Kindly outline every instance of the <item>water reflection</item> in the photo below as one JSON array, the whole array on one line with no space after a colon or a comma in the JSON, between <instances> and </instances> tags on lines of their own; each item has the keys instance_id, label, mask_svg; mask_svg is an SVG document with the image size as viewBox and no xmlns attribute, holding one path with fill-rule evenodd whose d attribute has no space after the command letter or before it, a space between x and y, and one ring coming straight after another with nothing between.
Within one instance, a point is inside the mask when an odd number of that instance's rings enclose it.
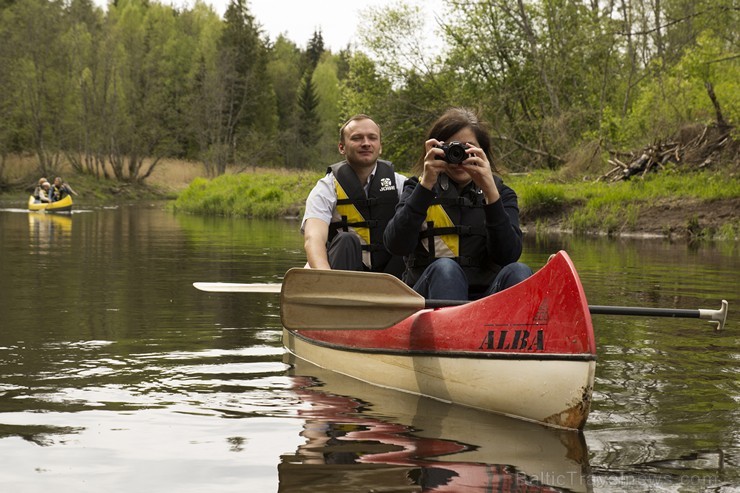
<instances>
[{"instance_id":1,"label":"water reflection","mask_svg":"<svg viewBox=\"0 0 740 493\"><path fill-rule=\"evenodd\" d=\"M305 261L297 222L177 216L156 203L152 206L94 209L67 217L29 215L26 210L0 209L0 417L0 484L9 491L43 492L62 483L75 491L269 492L274 491L384 491L464 491L469 485L488 490L561 488L606 493L649 491L730 493L740 484L740 316L740 249L736 243L712 243L697 247L669 241L525 235L525 262L537 268L557 249L566 249L574 261L591 304L715 309L722 297L730 301L730 317L723 333L700 320L594 316L598 356L592 411L583 435L561 435L540 427L378 389L304 368L289 371L283 360L278 298L274 295L211 294L194 290L193 281L279 282L287 270Z\"/></svg>"},{"instance_id":2,"label":"water reflection","mask_svg":"<svg viewBox=\"0 0 740 493\"><path fill-rule=\"evenodd\" d=\"M301 435L305 441L294 454L282 455L280 467L280 491L291 492L403 491L444 492L491 491L554 491L562 488L572 491L590 491L587 448L582 433L556 430L535 424L482 412L365 384L296 359L291 355L285 355L295 374L296 392L303 405L298 415L306 421Z\"/></svg>"},{"instance_id":3,"label":"water reflection","mask_svg":"<svg viewBox=\"0 0 740 493\"><path fill-rule=\"evenodd\" d=\"M61 245L68 245L73 223L72 216L41 212L28 212L28 221L30 237L30 246L41 254L47 254L53 248L57 248Z\"/></svg>"}]
</instances>

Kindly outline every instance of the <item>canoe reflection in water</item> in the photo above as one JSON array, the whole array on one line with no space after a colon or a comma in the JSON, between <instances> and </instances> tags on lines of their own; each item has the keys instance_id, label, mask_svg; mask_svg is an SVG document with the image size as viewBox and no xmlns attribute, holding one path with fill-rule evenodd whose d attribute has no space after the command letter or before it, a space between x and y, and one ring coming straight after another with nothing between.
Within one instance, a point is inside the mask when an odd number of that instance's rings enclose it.
<instances>
[{"instance_id":1,"label":"canoe reflection in water","mask_svg":"<svg viewBox=\"0 0 740 493\"><path fill-rule=\"evenodd\" d=\"M57 243L70 237L73 222L71 215L66 215L50 214L42 212L28 212L30 240L32 246L38 247L40 251L45 252L49 250Z\"/></svg>"},{"instance_id":2,"label":"canoe reflection in water","mask_svg":"<svg viewBox=\"0 0 740 493\"><path fill-rule=\"evenodd\" d=\"M305 422L303 434L305 441L294 454L283 455L279 467L280 492L450 492L461 493L477 491L518 492L591 491L586 443L581 432L555 429L524 421L474 410L367 384L317 367L287 355L285 361L293 365L294 390L303 405L298 414Z\"/></svg>"}]
</instances>

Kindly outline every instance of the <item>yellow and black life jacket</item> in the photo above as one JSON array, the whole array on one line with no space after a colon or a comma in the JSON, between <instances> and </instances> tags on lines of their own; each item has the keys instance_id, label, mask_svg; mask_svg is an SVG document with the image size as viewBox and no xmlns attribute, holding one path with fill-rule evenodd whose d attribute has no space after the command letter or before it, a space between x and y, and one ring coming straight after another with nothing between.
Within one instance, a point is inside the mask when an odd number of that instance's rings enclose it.
<instances>
[{"instance_id":1,"label":"yellow and black life jacket","mask_svg":"<svg viewBox=\"0 0 740 493\"><path fill-rule=\"evenodd\" d=\"M419 241L415 250L406 260L407 267L406 282L413 286L427 266L438 258L452 258L462 267L465 272L472 291L486 289L494 279L501 267L491 261L487 250L488 238L484 208L485 198L481 190L472 183L464 188L460 194L453 183L443 187L440 182L447 175L440 175L440 180L435 186L436 197L428 208L426 218L419 236ZM500 179L495 176L496 185L500 186Z\"/></svg>"},{"instance_id":2,"label":"yellow and black life jacket","mask_svg":"<svg viewBox=\"0 0 740 493\"><path fill-rule=\"evenodd\" d=\"M332 165L327 170L334 175L337 198L337 210L340 220L331 223L329 229L329 242L340 231L353 231L359 236L363 251L363 262L369 270L377 272L388 272L391 255L383 245L383 233L387 224L393 216L398 199L398 193L393 165L389 162L378 160L375 174L370 183L367 195L354 170L344 161ZM400 266L398 262L393 262L394 275L400 275Z\"/></svg>"}]
</instances>

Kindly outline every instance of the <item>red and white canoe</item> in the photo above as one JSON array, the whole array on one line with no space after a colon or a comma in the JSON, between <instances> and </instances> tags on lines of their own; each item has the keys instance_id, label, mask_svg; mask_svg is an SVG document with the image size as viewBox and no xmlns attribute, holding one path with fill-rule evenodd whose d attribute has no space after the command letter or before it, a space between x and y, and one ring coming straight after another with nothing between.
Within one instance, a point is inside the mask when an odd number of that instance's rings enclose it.
<instances>
[{"instance_id":1,"label":"red and white canoe","mask_svg":"<svg viewBox=\"0 0 740 493\"><path fill-rule=\"evenodd\" d=\"M529 420L561 428L582 429L587 419L591 401L596 361L596 350L592 322L583 288L569 256L562 250L529 279L511 288L483 299L458 306L421 310L384 330L366 330L354 328L351 313L346 317L347 330L284 330L283 343L290 353L315 365L376 385L474 408ZM370 305L366 309L380 311L382 307Z\"/></svg>"},{"instance_id":2,"label":"red and white canoe","mask_svg":"<svg viewBox=\"0 0 740 493\"><path fill-rule=\"evenodd\" d=\"M320 367L376 385L460 405L524 419L566 429L582 429L587 419L593 390L596 354L591 314L693 318L707 320L721 330L727 321L728 303L724 299L719 310L587 305L583 288L570 258L561 250L529 279L507 290L474 302L446 302L439 300L426 300L398 279L388 274L331 270L289 269L282 284L192 283L202 291L226 293L279 293L284 345L292 355Z\"/></svg>"}]
</instances>

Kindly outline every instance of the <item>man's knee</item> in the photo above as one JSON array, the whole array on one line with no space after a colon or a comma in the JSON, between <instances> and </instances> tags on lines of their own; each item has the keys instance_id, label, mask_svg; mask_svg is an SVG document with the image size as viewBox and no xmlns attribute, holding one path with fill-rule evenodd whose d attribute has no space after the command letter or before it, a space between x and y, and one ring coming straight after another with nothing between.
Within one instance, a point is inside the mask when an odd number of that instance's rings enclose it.
<instances>
[{"instance_id":1,"label":"man's knee","mask_svg":"<svg viewBox=\"0 0 740 493\"><path fill-rule=\"evenodd\" d=\"M360 271L364 269L362 261L362 248L359 237L355 234L350 232L338 232L338 234L333 238L328 247L328 257L330 265L332 269Z\"/></svg>"},{"instance_id":2,"label":"man's knee","mask_svg":"<svg viewBox=\"0 0 740 493\"><path fill-rule=\"evenodd\" d=\"M346 249L351 250L361 250L361 245L360 241L359 236L353 233L349 232L340 231L333 239L330 244L330 248Z\"/></svg>"}]
</instances>

